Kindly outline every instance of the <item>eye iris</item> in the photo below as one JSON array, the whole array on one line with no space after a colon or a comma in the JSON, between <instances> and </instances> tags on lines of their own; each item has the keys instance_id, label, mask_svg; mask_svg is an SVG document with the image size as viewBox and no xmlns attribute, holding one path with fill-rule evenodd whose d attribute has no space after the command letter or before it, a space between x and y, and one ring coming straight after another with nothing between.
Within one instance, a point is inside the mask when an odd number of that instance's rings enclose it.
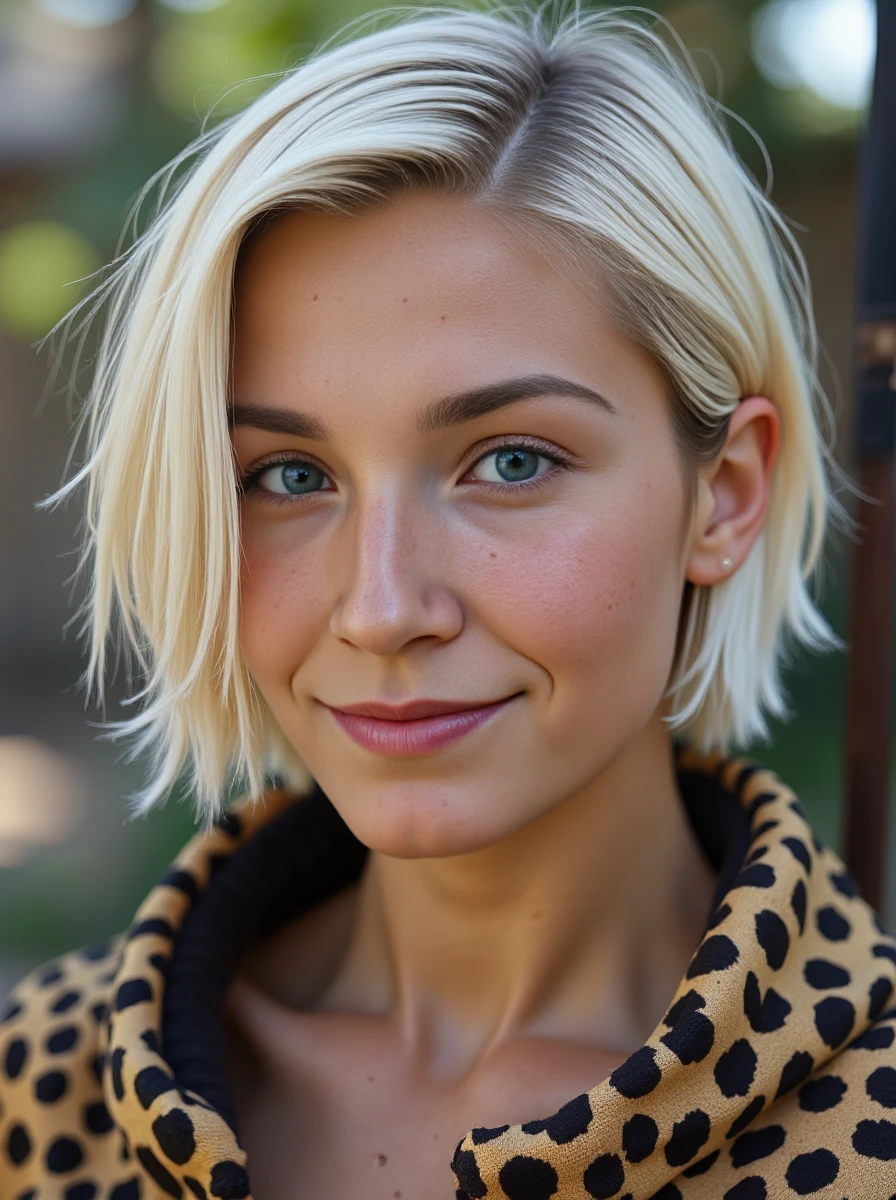
<instances>
[{"instance_id":1,"label":"eye iris","mask_svg":"<svg viewBox=\"0 0 896 1200\"><path fill-rule=\"evenodd\" d=\"M311 463L303 462L286 463L281 469L281 480L286 491L292 494L301 494L316 490L320 487L323 481L323 472Z\"/></svg>"},{"instance_id":2,"label":"eye iris","mask_svg":"<svg viewBox=\"0 0 896 1200\"><path fill-rule=\"evenodd\" d=\"M512 482L523 481L533 477L536 473L538 465L538 456L535 452L519 448L510 448L498 452L496 456L496 468L499 474L505 481Z\"/></svg>"}]
</instances>

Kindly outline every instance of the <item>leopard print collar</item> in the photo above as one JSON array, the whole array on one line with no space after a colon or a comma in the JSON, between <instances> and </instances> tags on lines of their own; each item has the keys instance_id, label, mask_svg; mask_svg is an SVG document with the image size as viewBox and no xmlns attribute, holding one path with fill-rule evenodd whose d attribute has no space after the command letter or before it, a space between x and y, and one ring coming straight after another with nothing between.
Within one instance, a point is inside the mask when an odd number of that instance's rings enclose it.
<instances>
[{"instance_id":1,"label":"leopard print collar","mask_svg":"<svg viewBox=\"0 0 896 1200\"><path fill-rule=\"evenodd\" d=\"M843 1155L861 1153L854 1142L840 1150L837 1113L802 1154L778 1156L779 1192L763 1162L789 1138L797 1148L806 1110L803 1097L832 1058L870 1038L892 1045L893 1028L879 1023L896 981L896 944L882 929L837 857L815 840L795 796L772 772L751 761L682 750L678 754L679 779L691 781L691 820L720 877L714 911L667 1011L646 1043L612 1074L544 1119L494 1128L475 1127L459 1140L452 1163L457 1200L574 1198L760 1200L767 1196L820 1193L841 1172ZM273 789L258 804L240 800L215 826L194 836L141 906L126 934L112 989L111 1014L104 1030L102 1073L106 1105L154 1194L244 1200L250 1196L249 1165L239 1140L223 1064L222 1032L214 1016L241 946L358 877L366 853L319 791L301 798ZM743 1175L754 1153L763 1169ZM775 1121L748 1130L761 1112ZM707 814L716 809L722 816L712 828Z\"/></svg>"}]
</instances>

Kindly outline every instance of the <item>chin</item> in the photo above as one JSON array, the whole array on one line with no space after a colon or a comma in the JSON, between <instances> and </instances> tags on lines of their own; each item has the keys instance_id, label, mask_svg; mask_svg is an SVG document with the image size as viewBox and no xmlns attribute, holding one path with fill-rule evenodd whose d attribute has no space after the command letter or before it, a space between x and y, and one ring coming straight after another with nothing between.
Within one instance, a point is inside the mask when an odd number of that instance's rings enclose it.
<instances>
[{"instance_id":1,"label":"chin","mask_svg":"<svg viewBox=\"0 0 896 1200\"><path fill-rule=\"evenodd\" d=\"M396 858L439 858L471 853L492 846L510 834L525 821L520 813L502 812L503 806L495 803L496 789L446 783L417 781L375 786L356 785L348 791L353 800L346 804L340 802L339 789L326 792L355 836L373 851Z\"/></svg>"}]
</instances>

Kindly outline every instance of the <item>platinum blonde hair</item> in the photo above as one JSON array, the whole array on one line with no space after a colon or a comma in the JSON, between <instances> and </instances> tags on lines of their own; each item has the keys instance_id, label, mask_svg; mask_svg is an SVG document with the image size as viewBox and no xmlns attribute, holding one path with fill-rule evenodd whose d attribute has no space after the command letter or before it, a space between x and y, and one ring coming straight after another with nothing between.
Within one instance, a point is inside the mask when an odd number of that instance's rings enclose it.
<instances>
[{"instance_id":1,"label":"platinum blonde hair","mask_svg":"<svg viewBox=\"0 0 896 1200\"><path fill-rule=\"evenodd\" d=\"M713 588L687 586L669 692L672 728L685 729L706 750L765 737L767 716L786 713L779 669L789 643L822 648L836 641L813 603L808 585L819 561L832 499L829 452L820 421L827 411L816 375L817 348L806 263L784 219L735 155L719 104L708 96L688 55L637 9L602 10L546 20L542 11L416 9L350 40L330 40L242 111L200 137L144 190L162 184L156 216L86 302L88 320L103 309L105 323L80 430L87 438L85 462L48 504L86 486L86 536L81 565L89 579L84 628L91 644L87 677L101 697L110 637L119 636L142 676L135 716L112 727L151 757L151 782L132 800L133 812L146 812L187 771L200 813L215 817L234 772L257 794L272 769L307 784L307 773L275 723L242 660L239 641L239 509L227 419L234 268L245 236L265 213L301 206L350 213L417 187L453 194L520 221L528 233L564 246L579 271L606 286L618 324L661 365L670 385L672 420L686 464L712 458L724 440L728 418L742 397L765 394L780 410L783 434L766 526L738 573ZM71 313L62 333L68 337L83 305Z\"/></svg>"}]
</instances>

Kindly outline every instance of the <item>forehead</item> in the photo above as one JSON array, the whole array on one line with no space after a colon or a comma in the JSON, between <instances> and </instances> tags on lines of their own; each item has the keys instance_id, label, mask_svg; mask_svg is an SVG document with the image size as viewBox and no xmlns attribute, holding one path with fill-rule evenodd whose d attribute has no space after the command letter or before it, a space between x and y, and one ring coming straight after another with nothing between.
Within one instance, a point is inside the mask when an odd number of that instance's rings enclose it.
<instances>
[{"instance_id":1,"label":"forehead","mask_svg":"<svg viewBox=\"0 0 896 1200\"><path fill-rule=\"evenodd\" d=\"M305 409L317 395L334 402L344 394L414 394L423 399L499 377L538 371L590 376L598 366L606 388L615 372L629 379L632 368L656 382L656 370L646 355L619 334L604 314L599 281L587 293L561 258L550 260L517 229L492 211L461 199L417 194L351 215L298 210L277 216L255 234L241 256L235 286L234 400L288 403L300 390Z\"/></svg>"}]
</instances>

